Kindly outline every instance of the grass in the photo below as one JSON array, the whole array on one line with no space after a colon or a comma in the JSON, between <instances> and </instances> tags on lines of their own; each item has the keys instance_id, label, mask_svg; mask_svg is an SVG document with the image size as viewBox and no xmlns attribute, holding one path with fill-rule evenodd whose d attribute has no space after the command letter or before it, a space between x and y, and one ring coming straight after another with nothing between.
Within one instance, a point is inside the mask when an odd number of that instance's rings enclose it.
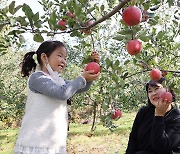
<instances>
[{"instance_id":1,"label":"grass","mask_svg":"<svg viewBox=\"0 0 180 154\"><path fill-rule=\"evenodd\" d=\"M117 121L115 121L115 123L118 127L112 132L107 128L103 127L102 124L96 124L96 128L94 132L91 132L91 124L75 124L71 123L70 126L70 130L68 134L67 147L67 154L120 154L124 154L127 146L129 134L131 129L135 114L136 113L124 113L122 117ZM19 129L8 129L6 130L0 130L0 154L13 154L13 151L15 143Z\"/></svg>"}]
</instances>

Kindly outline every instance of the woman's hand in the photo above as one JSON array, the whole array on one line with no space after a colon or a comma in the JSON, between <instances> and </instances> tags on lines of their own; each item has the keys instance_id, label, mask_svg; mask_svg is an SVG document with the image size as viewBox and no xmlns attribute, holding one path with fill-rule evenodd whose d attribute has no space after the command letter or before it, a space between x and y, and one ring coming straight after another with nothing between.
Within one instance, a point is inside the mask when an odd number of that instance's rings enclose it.
<instances>
[{"instance_id":1,"label":"woman's hand","mask_svg":"<svg viewBox=\"0 0 180 154\"><path fill-rule=\"evenodd\" d=\"M81 74L86 80L88 82L98 79L100 75L100 72L96 74L91 74L95 71L93 70L88 70L90 71L85 71Z\"/></svg>"},{"instance_id":2,"label":"woman's hand","mask_svg":"<svg viewBox=\"0 0 180 154\"><path fill-rule=\"evenodd\" d=\"M165 100L159 99L159 100L156 106L155 111L155 116L164 116L166 112L170 110L171 104L167 102L169 101Z\"/></svg>"},{"instance_id":3,"label":"woman's hand","mask_svg":"<svg viewBox=\"0 0 180 154\"><path fill-rule=\"evenodd\" d=\"M98 52L94 51L91 53L91 57L93 61L99 63L100 62L100 58Z\"/></svg>"}]
</instances>

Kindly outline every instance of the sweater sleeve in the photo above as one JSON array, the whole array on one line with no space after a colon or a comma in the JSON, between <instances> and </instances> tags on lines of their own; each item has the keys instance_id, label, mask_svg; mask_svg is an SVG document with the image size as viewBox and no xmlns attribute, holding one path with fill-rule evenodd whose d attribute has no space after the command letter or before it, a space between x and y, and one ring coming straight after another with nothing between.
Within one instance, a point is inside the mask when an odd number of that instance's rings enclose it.
<instances>
[{"instance_id":1,"label":"sweater sleeve","mask_svg":"<svg viewBox=\"0 0 180 154\"><path fill-rule=\"evenodd\" d=\"M87 82L85 87L81 89L80 89L75 93L80 93L85 92L89 90L93 82ZM73 81L69 80L65 80L66 84L71 83Z\"/></svg>"},{"instance_id":2,"label":"sweater sleeve","mask_svg":"<svg viewBox=\"0 0 180 154\"><path fill-rule=\"evenodd\" d=\"M126 154L133 154L138 151L137 146L137 132L141 122L141 120L142 116L143 118L142 113L143 108L141 108L137 114L134 121L131 132L130 133L128 144L126 151Z\"/></svg>"},{"instance_id":3,"label":"sweater sleeve","mask_svg":"<svg viewBox=\"0 0 180 154\"><path fill-rule=\"evenodd\" d=\"M164 117L159 116L155 116L153 120L153 122L151 136L152 143L153 149L159 152L165 153L169 151L176 150L178 148L180 148L180 118L177 117L173 119L167 123L165 123L165 121Z\"/></svg>"},{"instance_id":4,"label":"sweater sleeve","mask_svg":"<svg viewBox=\"0 0 180 154\"><path fill-rule=\"evenodd\" d=\"M43 94L50 97L53 97L60 100L66 100L73 96L77 91L85 87L86 86L86 82L84 78L81 76L79 76L74 80L70 82L66 83L62 85L59 85L55 83L55 82L42 72L36 72L31 75L29 79L29 86L30 90L34 92Z\"/></svg>"}]
</instances>

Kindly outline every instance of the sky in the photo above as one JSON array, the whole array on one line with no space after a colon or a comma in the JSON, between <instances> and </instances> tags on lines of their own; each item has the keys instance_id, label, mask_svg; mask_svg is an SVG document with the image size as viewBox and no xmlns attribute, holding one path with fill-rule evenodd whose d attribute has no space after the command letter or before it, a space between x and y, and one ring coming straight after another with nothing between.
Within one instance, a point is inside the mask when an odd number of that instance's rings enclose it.
<instances>
[{"instance_id":1,"label":"sky","mask_svg":"<svg viewBox=\"0 0 180 154\"><path fill-rule=\"evenodd\" d=\"M41 17L44 13L43 8L41 5L42 4L39 4L38 0L14 0L15 2L15 6L19 5L23 5L25 3L30 6L33 12L34 13L40 12L39 13ZM36 42L33 39L33 35L29 33L25 33L27 34L23 34L23 35L26 40L26 47L27 49L36 48L41 44ZM56 34L55 39L58 39L59 41L63 41L65 37L66 39L69 35L68 36L65 34L61 35L59 35L57 36ZM21 10L19 10L16 14L18 15L16 16L23 15L24 15L24 12ZM44 40L47 40L48 39L44 33L43 38L44 36ZM9 5L13 0L8 0ZM72 44L72 41L71 42Z\"/></svg>"},{"instance_id":2,"label":"sky","mask_svg":"<svg viewBox=\"0 0 180 154\"><path fill-rule=\"evenodd\" d=\"M41 16L43 14L43 10L42 7L38 2L38 0L15 0L13 1L15 1L15 6L22 5L25 3L30 6L33 12L34 13L39 12ZM29 49L35 46L36 48L39 44L40 43L36 43L34 40L33 42L33 35L29 33L27 33L23 34L23 35L26 40L27 49ZM16 16L23 15L24 15L24 13L21 9L16 13L18 15ZM9 0L8 3L9 5L13 0L11 0Z\"/></svg>"}]
</instances>

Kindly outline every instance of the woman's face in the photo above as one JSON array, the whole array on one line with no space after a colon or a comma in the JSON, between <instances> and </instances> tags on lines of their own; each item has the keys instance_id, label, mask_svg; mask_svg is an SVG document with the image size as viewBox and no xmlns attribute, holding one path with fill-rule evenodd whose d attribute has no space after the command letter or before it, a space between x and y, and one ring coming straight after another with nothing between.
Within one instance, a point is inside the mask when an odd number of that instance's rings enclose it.
<instances>
[{"instance_id":1,"label":"woman's face","mask_svg":"<svg viewBox=\"0 0 180 154\"><path fill-rule=\"evenodd\" d=\"M160 94L165 91L166 91L165 87L164 89L163 86L160 84L158 82L156 86L150 86L149 84L148 91L148 96L151 102L154 106L158 106L157 105L160 100Z\"/></svg>"}]
</instances>

